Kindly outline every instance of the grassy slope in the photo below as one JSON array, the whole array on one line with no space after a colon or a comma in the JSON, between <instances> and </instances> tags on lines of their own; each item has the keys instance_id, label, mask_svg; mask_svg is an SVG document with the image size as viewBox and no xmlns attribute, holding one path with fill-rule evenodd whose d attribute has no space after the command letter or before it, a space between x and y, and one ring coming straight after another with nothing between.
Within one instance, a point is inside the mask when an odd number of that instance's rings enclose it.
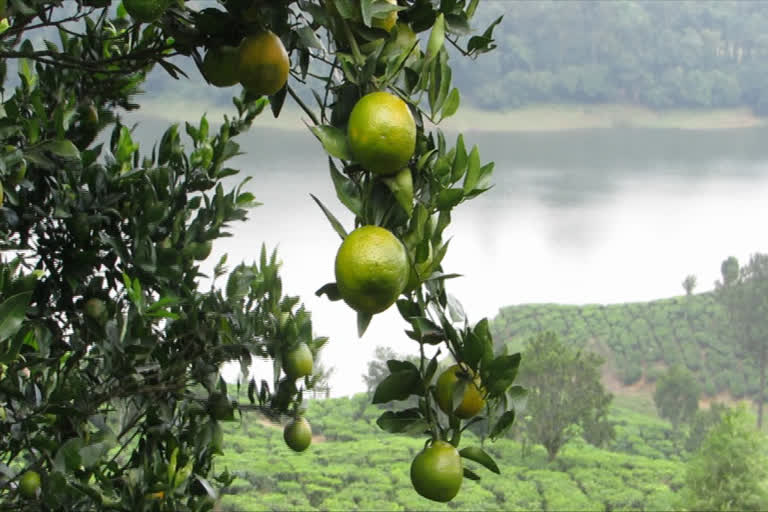
<instances>
[{"instance_id":1,"label":"grassy slope","mask_svg":"<svg viewBox=\"0 0 768 512\"><path fill-rule=\"evenodd\" d=\"M631 386L642 392L670 365L683 364L697 375L707 395L714 396L726 393L737 398L749 396L757 391L757 368L740 356L738 348L728 335L729 331L723 309L715 301L711 292L689 296L683 296L643 303L631 303L615 305L589 305L575 306L551 304L538 304L503 307L492 323L496 342L508 344L513 350L519 350L526 339L542 330L551 330L573 345L589 348L601 353L606 359L606 382L614 387Z\"/></svg>"},{"instance_id":2,"label":"grassy slope","mask_svg":"<svg viewBox=\"0 0 768 512\"><path fill-rule=\"evenodd\" d=\"M554 463L548 463L543 449L535 449L531 456L521 460L519 443L508 439L484 445L499 462L503 474L497 475L473 466L483 479L478 483L465 480L460 494L450 504L438 504L422 498L412 490L409 475L410 461L423 444L423 439L383 433L375 426L375 419L382 411L369 404L366 395L311 402L308 413L314 432L325 437L325 442L314 443L304 454L294 454L283 444L281 428L264 425L252 414L241 423L226 426L225 455L216 460L218 470L228 469L238 477L225 492L222 511L289 510L614 510L618 509L665 510L676 508L676 491L682 484L683 462L663 456L671 427L660 419L616 408L613 416L620 424L616 447L626 447L631 453L621 453L598 449L581 442L571 442ZM477 440L468 434L462 445L476 444ZM648 456L637 455L632 443Z\"/></svg>"}]
</instances>

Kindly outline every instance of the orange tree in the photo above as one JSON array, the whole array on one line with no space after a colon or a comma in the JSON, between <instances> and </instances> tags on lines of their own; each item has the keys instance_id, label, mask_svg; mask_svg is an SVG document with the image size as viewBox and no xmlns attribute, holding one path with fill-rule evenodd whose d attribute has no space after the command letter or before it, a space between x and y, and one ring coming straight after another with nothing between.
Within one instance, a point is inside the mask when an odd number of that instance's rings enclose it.
<instances>
[{"instance_id":1,"label":"orange tree","mask_svg":"<svg viewBox=\"0 0 768 512\"><path fill-rule=\"evenodd\" d=\"M385 290L409 326L405 333L420 347L420 362L387 361L389 374L377 387L372 401L380 404L416 397L419 406L384 412L377 422L386 432L426 434L425 451L411 467L415 490L432 499L451 500L464 477L479 478L462 460L472 460L498 473L498 465L478 446L460 447L462 432L473 423L482 423L494 439L514 422L514 406L526 391L514 385L520 354L495 354L486 319L470 325L458 301L445 291L450 274L441 265L449 245L444 236L455 207L489 189L493 163L482 164L477 147L467 150L462 135L451 148L440 130L428 130L458 110L460 94L452 85L446 44L471 57L492 49L494 24L473 36L469 27L479 0L297 0L221 0L198 9L182 0L91 1L0 0L0 53L4 103L0 117L0 178L4 193L0 222L3 255L0 267L0 402L0 509L213 510L218 488L233 477L212 464L221 447L220 421L232 419L244 408L301 422L303 392L318 382L305 355L316 356L326 339L314 337L310 316L296 297L283 295L277 256L263 247L253 263L226 269L226 255L215 264L210 290L200 289L200 263L234 222L243 220L256 198L240 186L227 190L222 180L239 172L225 163L240 152L235 140L268 105L276 118L289 95L309 118L311 129L328 153L328 168L340 202L355 214L354 229L372 225L388 231L403 250ZM158 65L175 79L188 78L179 61L191 58L211 85L238 86L233 112L215 131L206 120L184 126L192 147L183 144L178 124L170 127L150 151L140 149L118 112L140 108L134 101L147 74ZM240 360L244 374L253 355L274 359L275 381L246 381L250 404L233 404L218 369L223 361ZM395 108L382 112L382 123L356 121L394 139L386 145L348 134L348 120L361 97L383 91ZM437 407L435 373L443 350L458 364L449 381L452 407ZM469 385L482 392L483 415L462 419L455 414ZM355 293L380 294L375 274L366 270ZM380 305L358 310L358 329L361 336ZM318 201L337 234L345 240L348 230ZM328 282L317 292L341 300L343 287ZM378 255L368 250L357 252L363 269L370 269ZM283 370L282 360L303 353L301 369ZM447 456L454 471L443 482L436 465ZM31 471L40 476L40 485L19 485ZM425 354L425 344L438 346L431 358ZM6 76L17 70L17 82Z\"/></svg>"}]
</instances>

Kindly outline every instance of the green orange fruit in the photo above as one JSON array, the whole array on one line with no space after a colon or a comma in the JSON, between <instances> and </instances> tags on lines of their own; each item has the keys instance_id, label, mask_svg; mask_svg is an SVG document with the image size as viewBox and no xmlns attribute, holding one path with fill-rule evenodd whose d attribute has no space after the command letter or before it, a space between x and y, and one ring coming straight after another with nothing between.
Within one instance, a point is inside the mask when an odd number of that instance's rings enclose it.
<instances>
[{"instance_id":1,"label":"green orange fruit","mask_svg":"<svg viewBox=\"0 0 768 512\"><path fill-rule=\"evenodd\" d=\"M287 376L292 379L296 379L311 375L313 370L313 356L309 346L305 343L301 343L291 350L286 352L283 359L283 368Z\"/></svg>"},{"instance_id":2,"label":"green orange fruit","mask_svg":"<svg viewBox=\"0 0 768 512\"><path fill-rule=\"evenodd\" d=\"M99 322L103 320L106 313L106 306L105 302L101 299L97 298L91 298L87 300L84 306L84 311L85 315L95 321Z\"/></svg>"},{"instance_id":3,"label":"green orange fruit","mask_svg":"<svg viewBox=\"0 0 768 512\"><path fill-rule=\"evenodd\" d=\"M337 286L341 296L348 305L357 311L372 314L382 312L391 306L406 286L409 275L409 265L408 258L404 245L389 231L379 226L363 226L349 234L339 248L335 261L335 273Z\"/></svg>"},{"instance_id":4,"label":"green orange fruit","mask_svg":"<svg viewBox=\"0 0 768 512\"><path fill-rule=\"evenodd\" d=\"M415 150L416 142L416 124L408 105L400 98L387 92L374 92L364 96L355 104L350 115L347 128L348 141L354 158L366 169L376 174L385 175L395 174L407 165Z\"/></svg>"},{"instance_id":5,"label":"green orange fruit","mask_svg":"<svg viewBox=\"0 0 768 512\"><path fill-rule=\"evenodd\" d=\"M155 21L166 11L169 5L168 0L123 0L123 4L126 10L131 17L138 21L148 23Z\"/></svg>"},{"instance_id":6,"label":"green orange fruit","mask_svg":"<svg viewBox=\"0 0 768 512\"><path fill-rule=\"evenodd\" d=\"M19 490L21 494L28 498L35 498L41 485L41 478L39 473L30 469L22 475L19 481Z\"/></svg>"},{"instance_id":7,"label":"green orange fruit","mask_svg":"<svg viewBox=\"0 0 768 512\"><path fill-rule=\"evenodd\" d=\"M453 412L458 418L467 419L472 417L479 413L485 406L485 402L479 376L473 376L469 381L469 376L465 377L461 376L463 372L460 366L457 364L450 367L441 374L438 379L436 385L436 399L439 406L446 414L450 414L453 406L453 395L461 377L467 380L462 400Z\"/></svg>"},{"instance_id":8,"label":"green orange fruit","mask_svg":"<svg viewBox=\"0 0 768 512\"><path fill-rule=\"evenodd\" d=\"M208 82L217 87L227 87L235 85L239 83L239 71L240 55L237 47L223 45L219 47L210 49L205 55L202 66L202 71L204 76Z\"/></svg>"},{"instance_id":9,"label":"green orange fruit","mask_svg":"<svg viewBox=\"0 0 768 512\"><path fill-rule=\"evenodd\" d=\"M463 469L460 455L454 446L444 441L436 440L417 455L412 462L410 471L412 484L415 490L422 496L428 499L439 502L448 502L456 496L461 486L463 479Z\"/></svg>"},{"instance_id":10,"label":"green orange fruit","mask_svg":"<svg viewBox=\"0 0 768 512\"><path fill-rule=\"evenodd\" d=\"M270 31L265 31L246 37L241 43L239 49L239 81L246 89L260 95L273 95L284 87L287 81L290 69L289 57L280 38Z\"/></svg>"},{"instance_id":11,"label":"green orange fruit","mask_svg":"<svg viewBox=\"0 0 768 512\"><path fill-rule=\"evenodd\" d=\"M291 449L297 452L302 452L310 446L312 441L312 433L311 426L305 417L300 417L291 421L284 429L284 439L287 446Z\"/></svg>"}]
</instances>

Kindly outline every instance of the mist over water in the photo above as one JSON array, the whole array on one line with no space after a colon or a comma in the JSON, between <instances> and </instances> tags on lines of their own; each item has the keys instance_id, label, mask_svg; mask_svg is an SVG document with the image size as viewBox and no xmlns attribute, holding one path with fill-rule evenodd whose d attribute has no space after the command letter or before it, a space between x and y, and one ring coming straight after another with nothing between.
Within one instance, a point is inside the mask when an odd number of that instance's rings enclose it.
<instances>
[{"instance_id":1,"label":"mist over water","mask_svg":"<svg viewBox=\"0 0 768 512\"><path fill-rule=\"evenodd\" d=\"M768 135L765 128L704 132L626 129L557 133L465 133L468 146L478 144L483 162L495 160L494 189L455 209L448 235L454 237L442 267L447 271L465 276L448 282L448 292L459 299L472 322L495 315L501 307L514 304L549 302L575 304L644 301L683 294L681 282L690 273L698 278L697 292L713 289L721 261L731 254L745 261L752 252L768 250L763 228L768 212L768 148L761 144ZM314 296L316 289L334 280L333 263L340 240L309 195L316 195L349 230L353 220L336 199L322 149L310 133L256 127L237 139L246 154L231 161L231 167L243 169L233 184L248 175L253 179L244 187L265 204L251 211L249 221L232 225L232 237L217 241L203 271L209 272L222 254L227 253L230 268L240 262L257 260L262 242L271 250L278 247L285 293L299 295L313 315L315 333L332 338L321 354L324 364L337 368L331 379L332 397L364 391L362 377L377 345L386 345L401 353L417 353L418 345L404 336L405 325L394 308L375 316L363 339L356 338L356 315L345 304ZM168 123L144 120L138 134L145 145L157 139ZM271 380L271 364L255 364L256 377Z\"/></svg>"}]
</instances>

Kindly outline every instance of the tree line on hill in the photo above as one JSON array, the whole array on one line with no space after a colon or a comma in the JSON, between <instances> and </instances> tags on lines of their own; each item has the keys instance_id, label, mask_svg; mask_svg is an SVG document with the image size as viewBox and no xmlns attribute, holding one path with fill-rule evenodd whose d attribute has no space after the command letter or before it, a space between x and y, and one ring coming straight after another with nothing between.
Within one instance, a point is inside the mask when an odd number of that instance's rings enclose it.
<instances>
[{"instance_id":1,"label":"tree line on hill","mask_svg":"<svg viewBox=\"0 0 768 512\"><path fill-rule=\"evenodd\" d=\"M747 106L760 115L768 114L768 91L764 86L768 78L768 36L763 28L768 25L768 4L760 2L685 1L681 2L644 2L637 0L610 2L541 0L534 2L491 2L482 14L481 25L504 16L494 36L499 49L474 61L463 61L455 68L455 78L466 100L481 108L515 108L538 103L629 103L657 109L682 108L710 109Z\"/></svg>"}]
</instances>

